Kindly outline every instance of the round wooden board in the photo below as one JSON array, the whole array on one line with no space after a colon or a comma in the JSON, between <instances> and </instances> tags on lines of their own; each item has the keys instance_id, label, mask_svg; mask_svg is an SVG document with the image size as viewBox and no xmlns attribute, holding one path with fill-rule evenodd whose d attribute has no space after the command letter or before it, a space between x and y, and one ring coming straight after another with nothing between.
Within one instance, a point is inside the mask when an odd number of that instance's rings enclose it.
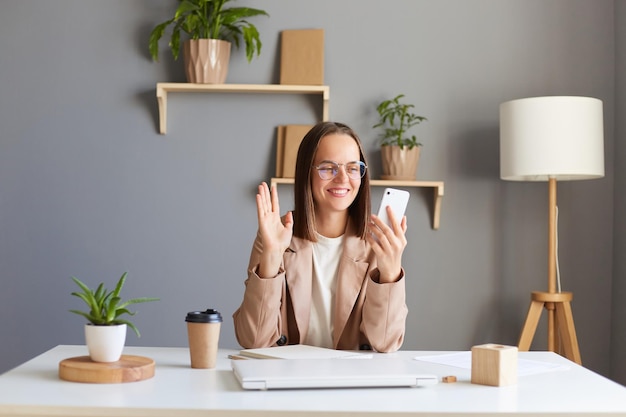
<instances>
[{"instance_id":1,"label":"round wooden board","mask_svg":"<svg viewBox=\"0 0 626 417\"><path fill-rule=\"evenodd\" d=\"M59 364L59 377L64 380L75 382L98 383L121 383L139 381L148 379L154 377L155 367L154 360L146 357L129 355L122 355L119 361L108 363L93 362L89 356L83 356L70 358L62 360Z\"/></svg>"}]
</instances>

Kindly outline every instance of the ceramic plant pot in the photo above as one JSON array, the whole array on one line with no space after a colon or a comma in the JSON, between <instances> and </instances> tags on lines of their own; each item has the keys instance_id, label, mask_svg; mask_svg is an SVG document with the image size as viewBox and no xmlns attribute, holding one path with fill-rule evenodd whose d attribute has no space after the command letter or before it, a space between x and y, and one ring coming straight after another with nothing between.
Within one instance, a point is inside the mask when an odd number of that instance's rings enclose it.
<instances>
[{"instance_id":1,"label":"ceramic plant pot","mask_svg":"<svg viewBox=\"0 0 626 417\"><path fill-rule=\"evenodd\" d=\"M187 81L191 83L212 84L223 84L226 80L230 56L231 43L226 41L213 39L186 40L183 45L183 56Z\"/></svg>"},{"instance_id":2,"label":"ceramic plant pot","mask_svg":"<svg viewBox=\"0 0 626 417\"><path fill-rule=\"evenodd\" d=\"M115 362L120 359L125 343L127 328L127 324L113 325L109 326L101 325L85 324L85 335L86 343L89 353L90 358L96 362Z\"/></svg>"},{"instance_id":3,"label":"ceramic plant pot","mask_svg":"<svg viewBox=\"0 0 626 417\"><path fill-rule=\"evenodd\" d=\"M381 146L382 165L383 175L380 177L385 180L415 180L420 154L421 146L416 146L411 149L405 146L404 148L394 145Z\"/></svg>"}]
</instances>

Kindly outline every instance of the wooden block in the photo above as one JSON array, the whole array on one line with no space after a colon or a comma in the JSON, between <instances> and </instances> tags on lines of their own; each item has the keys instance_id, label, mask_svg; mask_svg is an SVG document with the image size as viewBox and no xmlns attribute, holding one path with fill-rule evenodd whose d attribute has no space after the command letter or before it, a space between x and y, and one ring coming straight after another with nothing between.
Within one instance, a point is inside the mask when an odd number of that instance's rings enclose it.
<instances>
[{"instance_id":1,"label":"wooden block","mask_svg":"<svg viewBox=\"0 0 626 417\"><path fill-rule=\"evenodd\" d=\"M282 160L282 178L295 178L295 169L298 149L303 138L313 126L311 125L286 125L284 133L283 162Z\"/></svg>"},{"instance_id":2,"label":"wooden block","mask_svg":"<svg viewBox=\"0 0 626 417\"><path fill-rule=\"evenodd\" d=\"M517 381L518 348L514 346L508 346L496 344L486 344L472 347L471 352L471 383L476 384L495 386L502 386L515 384Z\"/></svg>"},{"instance_id":3,"label":"wooden block","mask_svg":"<svg viewBox=\"0 0 626 417\"><path fill-rule=\"evenodd\" d=\"M456 376L450 375L451 376L446 376L442 377L442 382L447 383L453 383L457 382L457 380Z\"/></svg>"},{"instance_id":4,"label":"wooden block","mask_svg":"<svg viewBox=\"0 0 626 417\"><path fill-rule=\"evenodd\" d=\"M285 30L281 32L281 53L280 76L280 84L303 85L324 85L324 29L307 29L305 30Z\"/></svg>"}]
</instances>

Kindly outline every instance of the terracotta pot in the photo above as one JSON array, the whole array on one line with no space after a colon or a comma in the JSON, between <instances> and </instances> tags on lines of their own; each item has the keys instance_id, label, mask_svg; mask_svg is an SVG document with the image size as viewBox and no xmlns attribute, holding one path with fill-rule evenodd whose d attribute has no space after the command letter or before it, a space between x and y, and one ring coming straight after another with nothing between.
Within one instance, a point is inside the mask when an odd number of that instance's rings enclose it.
<instances>
[{"instance_id":1,"label":"terracotta pot","mask_svg":"<svg viewBox=\"0 0 626 417\"><path fill-rule=\"evenodd\" d=\"M407 147L401 148L395 145L381 146L381 150L383 174L381 178L385 180L415 180L419 159L421 146L416 146L411 149Z\"/></svg>"},{"instance_id":2,"label":"terracotta pot","mask_svg":"<svg viewBox=\"0 0 626 417\"><path fill-rule=\"evenodd\" d=\"M85 332L86 344L88 349L90 358L95 362L115 362L120 359L125 343L127 328L127 324L113 325L109 326L101 325L85 324Z\"/></svg>"},{"instance_id":3,"label":"terracotta pot","mask_svg":"<svg viewBox=\"0 0 626 417\"><path fill-rule=\"evenodd\" d=\"M212 84L223 84L226 80L230 56L231 43L226 41L213 39L186 40L183 45L183 56L187 81L191 83Z\"/></svg>"}]
</instances>

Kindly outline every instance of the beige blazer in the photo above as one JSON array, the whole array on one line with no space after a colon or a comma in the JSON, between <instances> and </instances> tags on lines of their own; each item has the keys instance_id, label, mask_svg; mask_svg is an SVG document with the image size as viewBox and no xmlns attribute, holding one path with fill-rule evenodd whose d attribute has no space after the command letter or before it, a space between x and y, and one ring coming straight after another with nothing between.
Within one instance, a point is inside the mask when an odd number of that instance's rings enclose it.
<instances>
[{"instance_id":1,"label":"beige blazer","mask_svg":"<svg viewBox=\"0 0 626 417\"><path fill-rule=\"evenodd\" d=\"M375 257L368 243L355 235L352 227L349 227L344 241L343 256L339 262L332 338L335 349L351 350L371 348L380 352L398 351L403 342L407 312L405 300L405 278L403 269L400 279L393 283L379 284ZM294 237L283 257L283 264L278 274L272 278L260 278L256 272L262 250L262 244L258 236L254 243L250 259L242 304L233 315L236 338L243 348L252 348L301 343L307 333L311 306L313 265L312 256L312 245L310 241Z\"/></svg>"}]
</instances>

